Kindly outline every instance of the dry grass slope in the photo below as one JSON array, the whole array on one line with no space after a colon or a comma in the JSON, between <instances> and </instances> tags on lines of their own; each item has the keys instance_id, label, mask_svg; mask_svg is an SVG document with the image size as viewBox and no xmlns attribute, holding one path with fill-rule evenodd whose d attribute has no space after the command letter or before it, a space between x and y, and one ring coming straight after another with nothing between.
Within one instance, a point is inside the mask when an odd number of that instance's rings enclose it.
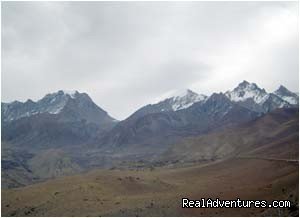
<instances>
[{"instance_id":1,"label":"dry grass slope","mask_svg":"<svg viewBox=\"0 0 300 218\"><path fill-rule=\"evenodd\" d=\"M207 198L234 199L238 197L242 199L291 199L296 205L298 201L298 163L282 161L250 159L228 159L228 160L207 166L200 166L172 169L165 169L159 168L152 171L148 170L133 171L121 170L97 170L81 175L65 177L21 188L6 190L2 190L2 216L9 216L242 216L265 215L278 215L279 211L270 209L181 209L181 198L186 197L193 199ZM294 212L286 209L281 211L281 215L290 215Z\"/></svg>"},{"instance_id":2,"label":"dry grass slope","mask_svg":"<svg viewBox=\"0 0 300 218\"><path fill-rule=\"evenodd\" d=\"M191 166L178 165L174 168L158 167L153 170L144 168L131 170L126 169L96 170L77 175L63 177L19 188L2 190L2 216L9 216L298 216L299 186L299 164L298 159L299 135L298 112L285 111L281 113L276 111L237 129L229 129L186 140L183 144L176 145L163 156L168 159L196 160L206 154L212 156L228 151L235 155L227 155L226 158L204 164L198 163ZM230 209L226 208L214 209L203 208L187 209L181 209L181 199L185 198L196 199L207 198L261 200L289 200L293 203L293 207L286 209L257 208L241 209Z\"/></svg>"}]
</instances>

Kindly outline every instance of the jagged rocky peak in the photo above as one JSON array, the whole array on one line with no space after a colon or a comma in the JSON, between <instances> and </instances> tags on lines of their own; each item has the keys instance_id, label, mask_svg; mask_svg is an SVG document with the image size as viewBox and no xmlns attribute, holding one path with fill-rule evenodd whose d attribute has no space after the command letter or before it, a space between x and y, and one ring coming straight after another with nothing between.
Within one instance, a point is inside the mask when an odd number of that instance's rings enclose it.
<instances>
[{"instance_id":1,"label":"jagged rocky peak","mask_svg":"<svg viewBox=\"0 0 300 218\"><path fill-rule=\"evenodd\" d=\"M279 87L275 92L275 93L284 95L285 94L289 94L292 92L288 90L285 86L281 85Z\"/></svg>"},{"instance_id":2,"label":"jagged rocky peak","mask_svg":"<svg viewBox=\"0 0 300 218\"><path fill-rule=\"evenodd\" d=\"M1 109L2 116L2 120L6 122L15 120L19 119L23 117L29 117L38 114L46 113L53 114L59 114L64 111L68 110L70 112L71 110L73 115L78 113L78 118L82 117L86 119L92 121L92 117L103 117L107 116L107 120L114 119L109 117L106 112L96 105L89 96L85 93L80 93L77 91L71 91L59 90L59 91L45 95L43 98L35 102L29 99L25 103L15 101L11 103L2 103L2 111ZM85 117L91 117L91 118L87 119Z\"/></svg>"},{"instance_id":3,"label":"jagged rocky peak","mask_svg":"<svg viewBox=\"0 0 300 218\"><path fill-rule=\"evenodd\" d=\"M29 99L24 103L31 104L35 104L35 102L33 100Z\"/></svg>"},{"instance_id":4,"label":"jagged rocky peak","mask_svg":"<svg viewBox=\"0 0 300 218\"><path fill-rule=\"evenodd\" d=\"M258 86L254 83L249 83L248 81L244 80L243 81L239 83L237 87L234 88L235 91L247 89L248 88L249 90L249 88L253 89L257 87Z\"/></svg>"},{"instance_id":5,"label":"jagged rocky peak","mask_svg":"<svg viewBox=\"0 0 300 218\"><path fill-rule=\"evenodd\" d=\"M27 117L42 113L58 114L63 108L67 103L68 99L72 98L76 98L75 97L76 94L80 94L76 91L72 92L67 92L60 90L60 91L53 93L48 94L46 95L41 99L36 102L29 99L25 102L13 101L15 102L9 103L2 103L2 111L1 109L2 115L2 119L5 121L11 121L19 119L23 117Z\"/></svg>"},{"instance_id":6,"label":"jagged rocky peak","mask_svg":"<svg viewBox=\"0 0 300 218\"><path fill-rule=\"evenodd\" d=\"M138 110L128 118L133 119L143 116L147 114L158 113L162 112L177 111L183 109L185 109L191 106L195 103L203 101L208 98L207 97L207 96L200 94L198 94L189 89L183 89L185 90L174 91L170 92L167 96L164 96L164 99L154 104L150 104L143 107Z\"/></svg>"},{"instance_id":7,"label":"jagged rocky peak","mask_svg":"<svg viewBox=\"0 0 300 218\"><path fill-rule=\"evenodd\" d=\"M64 98L64 99L69 98L73 98L73 99L77 97L80 93L77 91L71 91L59 90L59 91L52 93L47 94L44 98L40 99L42 100L46 99L61 98L61 99Z\"/></svg>"},{"instance_id":8,"label":"jagged rocky peak","mask_svg":"<svg viewBox=\"0 0 300 218\"><path fill-rule=\"evenodd\" d=\"M231 100L223 93L221 92L219 93L214 93L209 97L206 99L205 104L208 105L216 106L217 105L223 105L221 104L225 105L232 104Z\"/></svg>"},{"instance_id":9,"label":"jagged rocky peak","mask_svg":"<svg viewBox=\"0 0 300 218\"><path fill-rule=\"evenodd\" d=\"M249 83L249 82L244 80L244 81L240 83L237 87L232 90L234 91L228 91L225 93L228 98L234 102L245 101L248 99L253 99L255 103L260 104L268 97L268 93L264 90L266 89L262 89L259 87L254 83Z\"/></svg>"},{"instance_id":10,"label":"jagged rocky peak","mask_svg":"<svg viewBox=\"0 0 300 218\"><path fill-rule=\"evenodd\" d=\"M275 92L274 90L274 94L278 96L289 103L293 105L295 105L299 104L299 97L297 93L292 92L282 85L280 85L278 89Z\"/></svg>"},{"instance_id":11,"label":"jagged rocky peak","mask_svg":"<svg viewBox=\"0 0 300 218\"><path fill-rule=\"evenodd\" d=\"M173 93L173 96L170 97L180 98L188 96L197 96L198 94L189 89L185 89L183 90L179 90Z\"/></svg>"},{"instance_id":12,"label":"jagged rocky peak","mask_svg":"<svg viewBox=\"0 0 300 218\"><path fill-rule=\"evenodd\" d=\"M249 82L245 80L239 84L234 90L235 91L257 91L261 92L266 93L265 89L261 89L256 83L249 83Z\"/></svg>"},{"instance_id":13,"label":"jagged rocky peak","mask_svg":"<svg viewBox=\"0 0 300 218\"><path fill-rule=\"evenodd\" d=\"M207 96L200 94L198 94L189 89L185 89L185 90L178 91L173 93L173 96L169 98L172 109L173 110L175 111L187 108L193 105L194 103L202 101L206 99L207 97Z\"/></svg>"},{"instance_id":14,"label":"jagged rocky peak","mask_svg":"<svg viewBox=\"0 0 300 218\"><path fill-rule=\"evenodd\" d=\"M214 93L207 99L212 101L221 100L229 100L229 99L224 93L220 92L218 93Z\"/></svg>"},{"instance_id":15,"label":"jagged rocky peak","mask_svg":"<svg viewBox=\"0 0 300 218\"><path fill-rule=\"evenodd\" d=\"M239 84L237 88L240 87L242 88L245 87L249 86L250 84L248 81L244 80L240 83ZM256 84L255 83L255 85L256 85Z\"/></svg>"},{"instance_id":16,"label":"jagged rocky peak","mask_svg":"<svg viewBox=\"0 0 300 218\"><path fill-rule=\"evenodd\" d=\"M240 105L249 109L257 112L261 112L265 113L273 110L277 108L289 107L293 106L289 103L292 102L291 97L292 96L286 97L275 93L270 93L266 92L266 90L259 87L254 83L250 83L246 81L242 81L236 88L231 91L226 91L226 95L231 101L239 103ZM282 86L281 90L285 92L287 91Z\"/></svg>"},{"instance_id":17,"label":"jagged rocky peak","mask_svg":"<svg viewBox=\"0 0 300 218\"><path fill-rule=\"evenodd\" d=\"M58 92L61 92L66 95L68 95L73 98L77 97L76 96L77 94L78 96L79 92L75 90L67 91L69 90L61 90Z\"/></svg>"}]
</instances>

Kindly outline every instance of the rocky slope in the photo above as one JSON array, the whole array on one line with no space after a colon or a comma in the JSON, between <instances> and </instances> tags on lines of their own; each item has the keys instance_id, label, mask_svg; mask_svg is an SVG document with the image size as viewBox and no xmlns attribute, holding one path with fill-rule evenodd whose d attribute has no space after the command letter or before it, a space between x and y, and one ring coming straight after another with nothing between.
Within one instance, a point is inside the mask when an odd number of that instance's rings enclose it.
<instances>
[{"instance_id":1,"label":"rocky slope","mask_svg":"<svg viewBox=\"0 0 300 218\"><path fill-rule=\"evenodd\" d=\"M274 94L278 96L289 103L289 104L294 105L298 105L299 103L299 97L297 93L294 93L290 91L285 87L281 85L275 92L274 90Z\"/></svg>"},{"instance_id":2,"label":"rocky slope","mask_svg":"<svg viewBox=\"0 0 300 218\"><path fill-rule=\"evenodd\" d=\"M299 158L298 146L299 136L299 111L295 108L282 108L268 113L263 116L251 121L242 124L233 128L229 128L200 136L186 138L173 145L158 159L168 162L181 161L197 161L227 158L232 156L269 158L282 159L289 159L298 160Z\"/></svg>"},{"instance_id":3,"label":"rocky slope","mask_svg":"<svg viewBox=\"0 0 300 218\"><path fill-rule=\"evenodd\" d=\"M236 125L253 119L261 116L278 108L289 108L298 107L297 104L292 104L284 99L289 98L286 96L295 96L295 101L297 95L287 90L285 92L276 91L273 93L266 92L266 90L259 87L254 83L243 81L234 89L225 93L214 93L210 96L201 95L188 90L179 95L168 98L157 103L148 105L138 110L129 117L116 125L112 130L102 137L98 137L95 143L100 147L105 147L105 152L136 153L142 153L155 154L165 149L170 145L185 137L204 134L218 129ZM277 90L283 90L282 86Z\"/></svg>"},{"instance_id":4,"label":"rocky slope","mask_svg":"<svg viewBox=\"0 0 300 218\"><path fill-rule=\"evenodd\" d=\"M2 115L2 140L6 141L12 144L20 146L26 146L31 148L56 147L67 146L84 143L88 141L96 135L100 135L109 130L117 123L115 119L111 118L106 112L95 104L86 93L58 91L58 92L46 95L44 98L36 102L29 100L23 103L22 102L2 103L1 113Z\"/></svg>"},{"instance_id":5,"label":"rocky slope","mask_svg":"<svg viewBox=\"0 0 300 218\"><path fill-rule=\"evenodd\" d=\"M273 93L269 93L255 84L244 81L234 89L225 93L214 93L209 96L198 94L190 90L185 91L153 104L142 107L125 120L118 122L99 107L85 93L60 91L47 95L36 103L30 100L23 102L2 103L1 113L2 117L2 147L2 187L13 187L30 184L33 182L58 176L71 174L94 168L106 168L123 165L124 161L130 162L138 160L144 161L150 165L154 162L161 160L162 154L177 162L177 153L184 155L186 142L191 148L187 156L191 159L201 159L220 158L236 152L240 141L236 132L242 135L247 134L236 129L225 138L217 133L239 127L244 123L248 123L279 108L283 109L294 108L298 109L298 95L288 90L282 86ZM249 133L245 138L251 137L259 141L263 141L270 136L266 131L264 136L258 134L256 128L248 128ZM203 148L196 143L190 146L188 140L197 141L199 136L203 142ZM269 125L273 128L267 130L272 133L277 126ZM178 156L184 160L186 156Z\"/></svg>"},{"instance_id":6,"label":"rocky slope","mask_svg":"<svg viewBox=\"0 0 300 218\"><path fill-rule=\"evenodd\" d=\"M272 93L268 93L263 89L259 88L255 83L250 83L246 81L241 82L236 88L231 91L227 91L225 94L231 101L236 102L242 106L250 109L251 110L259 112L264 113L271 111L277 108L285 108L292 107L292 105L287 101L280 96Z\"/></svg>"}]
</instances>

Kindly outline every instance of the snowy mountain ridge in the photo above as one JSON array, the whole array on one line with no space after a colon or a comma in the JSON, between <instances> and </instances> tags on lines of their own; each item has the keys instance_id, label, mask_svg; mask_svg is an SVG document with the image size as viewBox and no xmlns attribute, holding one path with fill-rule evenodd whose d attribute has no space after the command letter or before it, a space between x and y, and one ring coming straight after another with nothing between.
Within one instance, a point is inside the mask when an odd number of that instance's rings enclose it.
<instances>
[{"instance_id":1,"label":"snowy mountain ridge","mask_svg":"<svg viewBox=\"0 0 300 218\"><path fill-rule=\"evenodd\" d=\"M32 115L43 113L56 114L60 113L67 103L67 102L71 97L71 99L75 99L77 95L79 95L80 94L76 91L67 91L61 90L59 91L54 93L48 94L43 98L35 102L29 99L26 102L22 103L24 102L15 101L11 103L2 103L2 112L4 116L4 121L11 121L19 119L25 117L34 116Z\"/></svg>"},{"instance_id":2,"label":"snowy mountain ridge","mask_svg":"<svg viewBox=\"0 0 300 218\"><path fill-rule=\"evenodd\" d=\"M2 120L8 122L25 117L29 117L38 114L47 113L55 115L61 113L69 103L68 110L71 110L72 107L76 107L77 112L74 111L72 116L76 116L74 114L79 113L78 116L84 115L89 117L88 113L93 113L97 110L104 115L107 113L97 106L87 94L76 91L70 91L62 90L49 94L35 102L30 99L23 103L24 102L15 101L11 103L2 103L1 106ZM231 91L224 92L224 94L229 100L249 109L257 112L264 113L271 111L277 108L292 107L298 106L299 102L299 96L281 85L277 90L272 93L265 92L267 91L259 87L254 83L244 81ZM210 96L199 94L189 89L172 93L172 95L162 100L155 104L150 104L145 106L137 111L139 116L145 114L172 111L176 111L186 109L197 103L205 103L213 94Z\"/></svg>"},{"instance_id":3,"label":"snowy mountain ridge","mask_svg":"<svg viewBox=\"0 0 300 218\"><path fill-rule=\"evenodd\" d=\"M285 87L281 85L277 90L273 92L273 93L289 103L293 105L295 105L299 104L299 97L297 93L294 93L290 91Z\"/></svg>"},{"instance_id":4,"label":"snowy mountain ridge","mask_svg":"<svg viewBox=\"0 0 300 218\"><path fill-rule=\"evenodd\" d=\"M244 101L248 99L248 98L252 98L256 104L261 104L268 98L268 94L265 90L260 88L254 83L250 83L246 81L244 81L238 85L233 91L227 91L225 94L229 99L235 102Z\"/></svg>"},{"instance_id":5,"label":"snowy mountain ridge","mask_svg":"<svg viewBox=\"0 0 300 218\"><path fill-rule=\"evenodd\" d=\"M1 107L2 120L5 122L9 122L20 119L26 117L30 117L36 115L43 114L47 113L51 115L61 115L71 121L85 120L89 122L111 122L116 120L108 115L106 111L97 106L92 100L86 93L80 93L77 91L71 91L59 90L59 91L45 95L43 98L35 102L30 99L23 103L24 102L15 101L11 103L1 103L2 109Z\"/></svg>"},{"instance_id":6,"label":"snowy mountain ridge","mask_svg":"<svg viewBox=\"0 0 300 218\"><path fill-rule=\"evenodd\" d=\"M271 93L266 92L266 90L259 87L254 83L250 83L246 81L243 81L235 88L231 91L227 91L225 94L231 101L236 102L247 108L251 109L258 112L268 112L274 110L272 109L281 108L292 107L298 104L298 96L285 88L281 85L275 92Z\"/></svg>"},{"instance_id":7,"label":"snowy mountain ridge","mask_svg":"<svg viewBox=\"0 0 300 218\"><path fill-rule=\"evenodd\" d=\"M170 103L172 107L173 110L175 111L187 108L193 105L194 103L202 101L206 99L207 97L207 96L200 94L198 94L188 89L179 92L174 95L174 96L170 98Z\"/></svg>"},{"instance_id":8,"label":"snowy mountain ridge","mask_svg":"<svg viewBox=\"0 0 300 218\"><path fill-rule=\"evenodd\" d=\"M264 89L259 87L254 83L250 83L244 80L235 88L231 92L230 90L224 93L230 100L250 109L260 112L267 112L276 108L290 107L293 105L298 105L298 95L281 86L273 93L269 93ZM187 89L183 91L173 92L173 95L155 104L149 106L156 107L160 104L160 111L168 111L172 110L175 111L191 107L194 103L201 102L205 102L210 96L203 95Z\"/></svg>"}]
</instances>

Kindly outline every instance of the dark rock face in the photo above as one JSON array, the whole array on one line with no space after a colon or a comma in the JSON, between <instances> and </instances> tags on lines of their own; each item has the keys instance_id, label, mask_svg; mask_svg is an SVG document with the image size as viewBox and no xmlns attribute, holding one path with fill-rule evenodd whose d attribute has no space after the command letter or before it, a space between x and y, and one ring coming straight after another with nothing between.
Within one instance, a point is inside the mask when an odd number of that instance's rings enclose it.
<instances>
[{"instance_id":1,"label":"dark rock face","mask_svg":"<svg viewBox=\"0 0 300 218\"><path fill-rule=\"evenodd\" d=\"M13 121L22 118L46 113L56 115L60 115L61 119L72 121L85 120L90 123L99 123L108 124L115 120L109 116L106 111L97 106L88 95L84 93L80 93L76 91L72 94L66 93L63 91L59 91L52 94L48 94L43 98L36 102L31 101L33 100L28 100L24 103L16 101L9 103L2 103L2 121L7 122Z\"/></svg>"},{"instance_id":2,"label":"dark rock face","mask_svg":"<svg viewBox=\"0 0 300 218\"><path fill-rule=\"evenodd\" d=\"M184 110L163 112L157 113L152 113L136 118L131 117L119 123L106 135L102 139L98 139L100 147L104 146L111 151L115 148L125 147L128 145L137 144L141 146L150 146L153 152L157 149L158 152L165 149L167 145L169 145L184 137L195 135L203 134L207 132L228 126L230 126L253 119L261 115L230 101L223 93L219 94L214 94L204 102L199 102Z\"/></svg>"},{"instance_id":3,"label":"dark rock face","mask_svg":"<svg viewBox=\"0 0 300 218\"><path fill-rule=\"evenodd\" d=\"M293 107L293 104L291 102L296 101L290 97L286 97L285 95L281 94L280 95L281 91L276 91L273 93L268 93L263 89L259 88L255 83L251 83L244 81L238 85L233 91L228 91L224 94L232 101L237 103L242 106L254 111L261 113L269 112L277 108L286 108ZM286 89L281 92L285 93L289 93L295 97L296 94L291 92ZM283 89L282 87L278 90Z\"/></svg>"},{"instance_id":4,"label":"dark rock face","mask_svg":"<svg viewBox=\"0 0 300 218\"><path fill-rule=\"evenodd\" d=\"M161 101L155 104L150 104L143 107L138 110L130 116L130 119L141 117L147 114L165 112L172 111L176 111L185 109L191 106L196 103L203 102L204 102L207 97L207 96L200 94L198 94L190 90L186 90L178 96L174 96Z\"/></svg>"},{"instance_id":5,"label":"dark rock face","mask_svg":"<svg viewBox=\"0 0 300 218\"><path fill-rule=\"evenodd\" d=\"M278 108L287 108L292 107L289 103L283 100L279 97L278 96L271 93L272 94L269 94L267 98L263 104L262 105L263 110L264 108L264 112L270 112Z\"/></svg>"},{"instance_id":6,"label":"dark rock face","mask_svg":"<svg viewBox=\"0 0 300 218\"><path fill-rule=\"evenodd\" d=\"M292 105L299 105L299 96L297 94L290 91L285 87L281 85L274 93L274 94L288 102Z\"/></svg>"},{"instance_id":7,"label":"dark rock face","mask_svg":"<svg viewBox=\"0 0 300 218\"><path fill-rule=\"evenodd\" d=\"M77 145L87 142L93 137L100 135L109 130L115 125L116 121L112 118L102 109L93 102L87 94L75 92L71 94L68 94L62 91L58 91L57 93L49 94L42 99L36 102L29 100L24 103L18 102L14 102L10 104L2 103L2 139L15 145L22 146L28 146L31 148L53 147Z\"/></svg>"},{"instance_id":8,"label":"dark rock face","mask_svg":"<svg viewBox=\"0 0 300 218\"><path fill-rule=\"evenodd\" d=\"M298 147L299 135L299 110L295 108L280 108L259 117L258 118L231 128L225 128L219 131L193 137L188 137L171 146L160 156L156 159L166 162L170 162L178 160L193 161L201 159L205 159L209 160L216 157L218 159L231 156L247 156L264 157L284 159L298 159L299 157Z\"/></svg>"},{"instance_id":9,"label":"dark rock face","mask_svg":"<svg viewBox=\"0 0 300 218\"><path fill-rule=\"evenodd\" d=\"M220 93L218 94L214 93L209 97L204 97L202 100L194 102L184 109L176 110L172 107L174 98L170 98L153 105L148 105L140 109L134 113L130 117L116 125L113 129L102 137L98 137L95 142L100 148L104 147L106 151L113 152L123 151L125 148L127 152L132 148L133 153L137 148L144 152L149 152L149 146L151 151L155 153L165 149L168 146L185 137L202 134L243 123L261 116L278 108L287 108L294 107L289 102L272 93L267 93L266 90L259 87L254 83L243 81L233 91L229 91L224 94ZM194 94L187 92L187 96L191 97Z\"/></svg>"}]
</instances>

